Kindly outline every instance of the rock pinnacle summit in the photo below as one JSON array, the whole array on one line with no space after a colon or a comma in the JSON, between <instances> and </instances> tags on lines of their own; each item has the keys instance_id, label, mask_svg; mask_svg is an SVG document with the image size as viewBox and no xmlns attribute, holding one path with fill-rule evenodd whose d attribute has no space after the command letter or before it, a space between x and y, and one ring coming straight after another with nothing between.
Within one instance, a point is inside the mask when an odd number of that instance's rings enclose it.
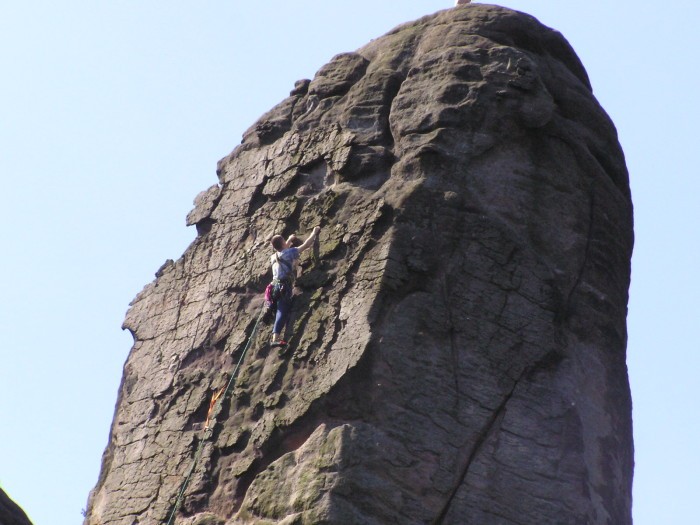
<instances>
[{"instance_id":1,"label":"rock pinnacle summit","mask_svg":"<svg viewBox=\"0 0 700 525\"><path fill-rule=\"evenodd\" d=\"M456 524L630 524L633 457L631 402L626 365L626 313L633 243L632 208L627 170L615 127L593 95L585 69L564 37L526 14L493 5L473 4L448 9L400 26L358 50L338 54L311 79L298 80L287 97L251 126L238 147L218 163L216 184L199 194L186 221L197 228L197 237L177 261L167 261L132 302L123 325L133 336L99 480L90 495L85 525L177 524L181 525ZM286 352L268 345L271 326L259 316L270 274L271 236L309 233L320 225L319 239L300 259Z\"/></svg>"}]
</instances>

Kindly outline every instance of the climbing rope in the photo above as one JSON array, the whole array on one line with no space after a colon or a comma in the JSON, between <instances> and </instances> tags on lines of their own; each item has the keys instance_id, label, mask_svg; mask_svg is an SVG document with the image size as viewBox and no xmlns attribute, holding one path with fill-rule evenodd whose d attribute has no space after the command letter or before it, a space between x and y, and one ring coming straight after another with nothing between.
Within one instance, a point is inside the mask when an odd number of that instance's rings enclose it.
<instances>
[{"instance_id":1,"label":"climbing rope","mask_svg":"<svg viewBox=\"0 0 700 525\"><path fill-rule=\"evenodd\" d=\"M192 464L178 493L177 498L168 519L165 523L168 525L172 525L176 514L180 507L186 491L201 455L205 442L213 436L213 426L216 422L215 418L212 425L210 427L210 416L216 413L225 399L229 396L232 390L235 385L235 381L243 361L256 335L260 323L265 313L265 304L263 306L245 346L225 388L214 394L211 402L202 436L193 459Z\"/></svg>"}]
</instances>

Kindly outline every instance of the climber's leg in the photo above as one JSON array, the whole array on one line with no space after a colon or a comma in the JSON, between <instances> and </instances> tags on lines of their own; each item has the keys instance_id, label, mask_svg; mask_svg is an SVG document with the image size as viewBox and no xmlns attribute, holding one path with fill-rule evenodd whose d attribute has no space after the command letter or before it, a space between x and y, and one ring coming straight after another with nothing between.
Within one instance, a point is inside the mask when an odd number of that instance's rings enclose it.
<instances>
[{"instance_id":1,"label":"climber's leg","mask_svg":"<svg viewBox=\"0 0 700 525\"><path fill-rule=\"evenodd\" d=\"M277 311L275 321L273 327L272 341L271 346L284 346L288 343L280 339L280 337L290 317L292 306L292 294L285 290L281 294L277 304Z\"/></svg>"}]
</instances>

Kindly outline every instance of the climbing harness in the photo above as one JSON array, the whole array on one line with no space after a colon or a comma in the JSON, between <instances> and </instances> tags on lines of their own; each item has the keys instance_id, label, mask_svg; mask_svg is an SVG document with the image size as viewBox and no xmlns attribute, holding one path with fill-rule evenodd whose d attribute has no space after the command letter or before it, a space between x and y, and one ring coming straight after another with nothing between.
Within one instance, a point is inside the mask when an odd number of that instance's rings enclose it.
<instances>
[{"instance_id":1,"label":"climbing harness","mask_svg":"<svg viewBox=\"0 0 700 525\"><path fill-rule=\"evenodd\" d=\"M202 436L200 440L190 468L180 489L171 512L165 524L172 525L183 499L191 478L195 471L206 441L212 437L214 427L216 420L211 419L212 414L216 413L225 399L227 399L232 391L242 363L251 345L254 340L260 323L263 318L266 309L263 307L256 321L250 336L232 373L226 386L218 391L212 396Z\"/></svg>"},{"instance_id":2,"label":"climbing harness","mask_svg":"<svg viewBox=\"0 0 700 525\"><path fill-rule=\"evenodd\" d=\"M282 279L275 278L267 286L265 290L265 307L264 320L267 322L273 320L277 309L277 302L282 295L289 292L293 285L293 266L287 261L279 257L279 254L275 254L278 265L284 266L287 270L286 276Z\"/></svg>"}]
</instances>

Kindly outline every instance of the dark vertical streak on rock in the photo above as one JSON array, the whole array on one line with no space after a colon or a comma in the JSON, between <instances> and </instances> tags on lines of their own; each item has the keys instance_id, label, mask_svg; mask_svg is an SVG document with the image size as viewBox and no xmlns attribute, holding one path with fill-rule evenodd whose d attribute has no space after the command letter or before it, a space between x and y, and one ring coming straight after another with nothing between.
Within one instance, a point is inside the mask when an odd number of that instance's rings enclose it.
<instances>
[{"instance_id":1,"label":"dark vertical streak on rock","mask_svg":"<svg viewBox=\"0 0 700 525\"><path fill-rule=\"evenodd\" d=\"M441 280L442 295L448 318L448 335L450 343L450 353L453 377L454 379L454 408L459 414L460 403L462 395L460 388L460 374L459 349L456 340L455 328L452 311L450 306L449 295L449 286L445 275L443 273Z\"/></svg>"},{"instance_id":2,"label":"dark vertical streak on rock","mask_svg":"<svg viewBox=\"0 0 700 525\"><path fill-rule=\"evenodd\" d=\"M571 286L568 293L561 312L567 319L571 314L571 302L573 295L580 285L584 277L589 260L592 238L592 234L594 227L595 203L595 192L593 188L591 188L589 194L588 229L586 235L585 247L583 251L583 258L580 265L580 268L577 274L574 282Z\"/></svg>"},{"instance_id":3,"label":"dark vertical streak on rock","mask_svg":"<svg viewBox=\"0 0 700 525\"><path fill-rule=\"evenodd\" d=\"M432 525L442 525L458 492L463 486L472 464L477 455L486 441L496 430L500 425L505 413L508 404L519 382L519 380L514 383L512 388L505 397L501 404L493 414L478 436L463 467L457 472L460 472L457 483L455 485L441 511L432 523Z\"/></svg>"}]
</instances>

